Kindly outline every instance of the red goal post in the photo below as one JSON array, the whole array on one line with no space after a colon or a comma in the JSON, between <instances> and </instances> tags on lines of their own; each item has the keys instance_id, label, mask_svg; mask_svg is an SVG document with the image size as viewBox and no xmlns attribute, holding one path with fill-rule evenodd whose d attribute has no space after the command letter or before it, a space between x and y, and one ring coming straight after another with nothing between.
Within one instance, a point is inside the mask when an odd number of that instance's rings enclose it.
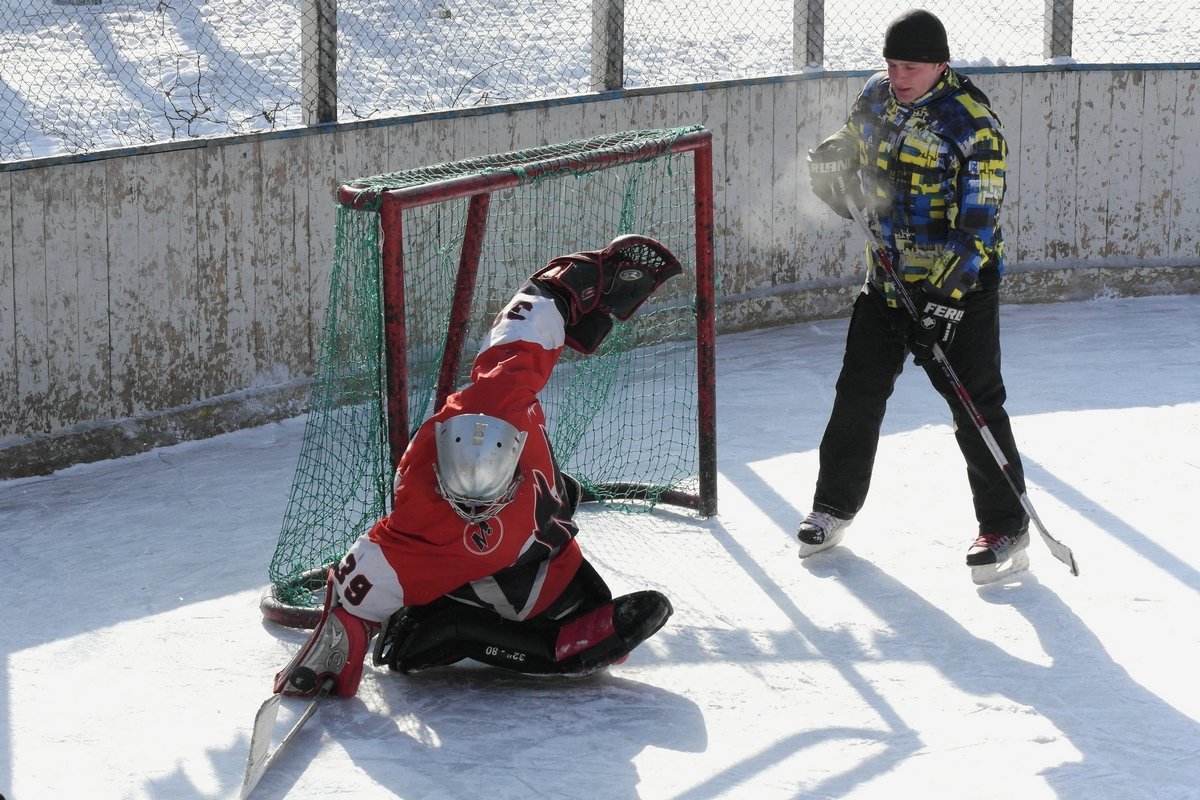
<instances>
[{"instance_id":1,"label":"red goal post","mask_svg":"<svg viewBox=\"0 0 1200 800\"><path fill-rule=\"evenodd\" d=\"M435 408L455 389L462 367L466 334L492 195L498 191L564 172L577 175L639 161L661 154L665 143L652 132L636 132L644 135L627 146L596 147L555 157L553 151L516 169L459 174L415 185L388 186L387 178L343 184L338 191L339 204L355 210L378 210L382 232L382 267L386 340L389 357L387 408L391 460L394 467L407 445L411 423L408 406L403 229L406 209L464 198L470 198L444 355L437 382ZM698 436L700 455L699 489L696 494L673 493L662 500L695 509L705 516L716 514L715 423L715 353L712 166L711 133L701 128L674 137L666 148L670 153L692 153L695 178L695 304L697 352ZM458 162L446 170L448 174L471 167L472 162ZM595 242L583 246L602 246Z\"/></svg>"}]
</instances>

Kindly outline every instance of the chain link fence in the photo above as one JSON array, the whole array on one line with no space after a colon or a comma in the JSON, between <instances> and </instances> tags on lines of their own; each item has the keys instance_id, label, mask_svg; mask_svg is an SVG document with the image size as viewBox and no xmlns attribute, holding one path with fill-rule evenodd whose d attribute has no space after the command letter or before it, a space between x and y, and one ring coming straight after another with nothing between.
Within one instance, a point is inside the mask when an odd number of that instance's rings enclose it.
<instances>
[{"instance_id":1,"label":"chain link fence","mask_svg":"<svg viewBox=\"0 0 1200 800\"><path fill-rule=\"evenodd\" d=\"M883 32L889 19L918 2L873 0L415 0L0 0L0 161L8 162L197 137L268 131L333 120L352 120L582 94L598 90L687 84L819 70L859 70L880 68ZM927 0L923 4L947 24L953 63L964 66L1016 66L1068 63L1111 64L1200 62L1200 0Z\"/></svg>"}]
</instances>

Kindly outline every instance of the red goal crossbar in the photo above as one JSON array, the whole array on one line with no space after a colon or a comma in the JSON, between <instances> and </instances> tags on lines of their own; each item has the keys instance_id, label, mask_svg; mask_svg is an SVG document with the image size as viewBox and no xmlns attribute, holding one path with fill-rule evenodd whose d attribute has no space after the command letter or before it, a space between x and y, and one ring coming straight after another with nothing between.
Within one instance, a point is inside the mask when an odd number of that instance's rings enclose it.
<instances>
[{"instance_id":1,"label":"red goal crossbar","mask_svg":"<svg viewBox=\"0 0 1200 800\"><path fill-rule=\"evenodd\" d=\"M464 198L469 201L449 329L437 383L435 409L452 393L462 360L467 330L466 318L474 294L492 194L563 171L575 175L645 160L668 153L692 153L694 184L698 439L699 487L697 496L679 492L663 493L662 501L693 508L706 517L716 514L715 361L712 147L712 132L696 127L667 138L648 138L592 151L555 155L555 147L543 148L548 158L469 175L457 174L412 185L390 186L378 179L348 183L338 188L337 201L347 209L378 212L382 237L381 257L385 334L388 438L393 467L408 445L410 430L408 399L403 232L403 211L420 206ZM475 160L485 167L487 159Z\"/></svg>"}]
</instances>

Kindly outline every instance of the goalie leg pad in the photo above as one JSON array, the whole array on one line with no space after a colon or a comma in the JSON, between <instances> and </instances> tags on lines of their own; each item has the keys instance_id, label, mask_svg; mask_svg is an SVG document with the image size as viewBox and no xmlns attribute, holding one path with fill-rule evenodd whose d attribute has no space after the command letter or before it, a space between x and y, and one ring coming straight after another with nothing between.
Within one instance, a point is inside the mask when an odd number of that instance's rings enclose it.
<instances>
[{"instance_id":1,"label":"goalie leg pad","mask_svg":"<svg viewBox=\"0 0 1200 800\"><path fill-rule=\"evenodd\" d=\"M379 625L353 615L340 605L334 594L332 572L327 580L325 602L322 614L309 638L289 664L275 676L273 691L289 696L313 696L328 678L333 680L332 694L344 697L355 696L361 680L365 658L370 641Z\"/></svg>"},{"instance_id":2,"label":"goalie leg pad","mask_svg":"<svg viewBox=\"0 0 1200 800\"><path fill-rule=\"evenodd\" d=\"M408 608L397 613L382 635L373 662L406 674L444 665L466 658L524 674L584 676L624 660L632 650L661 628L673 611L670 602L660 592L644 591L627 595L574 616L560 625L544 620L517 622L504 619L493 613L468 606L445 606L430 615L417 614L419 620L406 619Z\"/></svg>"},{"instance_id":3,"label":"goalie leg pad","mask_svg":"<svg viewBox=\"0 0 1200 800\"><path fill-rule=\"evenodd\" d=\"M552 656L553 630L542 625L509 621L492 612L451 601L437 601L438 610L426 614L422 608L403 609L392 617L374 653L374 664L386 664L392 669L406 674L453 663L465 658L516 671L538 674L553 673L559 671Z\"/></svg>"},{"instance_id":4,"label":"goalie leg pad","mask_svg":"<svg viewBox=\"0 0 1200 800\"><path fill-rule=\"evenodd\" d=\"M401 608L388 619L373 651L372 659L375 666L386 665L394 670L406 673L454 663L465 657L452 639L449 626L444 623L456 613L456 603L444 598L426 605Z\"/></svg>"},{"instance_id":5,"label":"goalie leg pad","mask_svg":"<svg viewBox=\"0 0 1200 800\"><path fill-rule=\"evenodd\" d=\"M646 590L625 595L567 622L560 628L555 644L555 657L559 665L559 671L565 674L586 675L613 664L623 662L630 652L660 629L673 612L670 601L658 591Z\"/></svg>"}]
</instances>

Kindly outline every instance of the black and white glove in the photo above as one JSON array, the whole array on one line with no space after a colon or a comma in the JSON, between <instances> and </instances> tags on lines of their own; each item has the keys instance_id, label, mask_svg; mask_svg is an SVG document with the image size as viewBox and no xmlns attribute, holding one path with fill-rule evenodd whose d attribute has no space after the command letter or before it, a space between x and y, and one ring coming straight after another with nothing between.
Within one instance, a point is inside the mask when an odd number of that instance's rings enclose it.
<instances>
[{"instance_id":1,"label":"black and white glove","mask_svg":"<svg viewBox=\"0 0 1200 800\"><path fill-rule=\"evenodd\" d=\"M855 144L853 136L843 128L826 139L808 153L809 174L814 194L839 215L848 219L853 218L848 209L848 201L852 201L858 209L863 209L865 205L855 160Z\"/></svg>"},{"instance_id":2,"label":"black and white glove","mask_svg":"<svg viewBox=\"0 0 1200 800\"><path fill-rule=\"evenodd\" d=\"M959 301L933 294L924 290L918 290L914 299L917 312L917 319L913 327L910 339L910 348L914 356L914 364L924 366L934 361L933 346L937 344L944 355L948 354L958 325L962 322L965 311L965 304Z\"/></svg>"},{"instance_id":3,"label":"black and white glove","mask_svg":"<svg viewBox=\"0 0 1200 800\"><path fill-rule=\"evenodd\" d=\"M648 237L635 235L624 235L616 238L600 253L604 272L604 280L599 307L619 319L626 322L658 287L669 278L683 273L682 266L672 252L662 244Z\"/></svg>"},{"instance_id":4,"label":"black and white glove","mask_svg":"<svg viewBox=\"0 0 1200 800\"><path fill-rule=\"evenodd\" d=\"M530 278L531 283L545 290L554 297L565 322L566 344L584 354L593 354L611 330L613 316L622 321L628 320L654 291L667 279L682 272L682 265L664 245L648 237L633 235L616 237L604 250L580 252L554 259Z\"/></svg>"}]
</instances>

